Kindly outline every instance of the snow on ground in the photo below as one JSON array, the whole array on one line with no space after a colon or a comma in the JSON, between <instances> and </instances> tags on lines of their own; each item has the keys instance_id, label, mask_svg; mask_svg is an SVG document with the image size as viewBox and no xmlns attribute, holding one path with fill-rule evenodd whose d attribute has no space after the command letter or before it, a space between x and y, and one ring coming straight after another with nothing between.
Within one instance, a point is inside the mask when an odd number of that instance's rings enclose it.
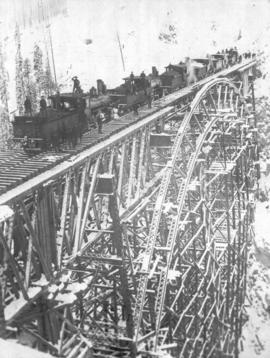
<instances>
[{"instance_id":1,"label":"snow on ground","mask_svg":"<svg viewBox=\"0 0 270 358\"><path fill-rule=\"evenodd\" d=\"M246 312L248 316L248 320L243 329L243 341L244 351L240 354L240 358L251 358L253 357L270 358L270 341L269 337L270 327L270 205L269 201L262 202L258 201L256 206L255 225L255 237L254 244L249 252L248 267L247 289ZM263 174L260 180L260 187L267 193L270 189L270 176Z\"/></svg>"},{"instance_id":2,"label":"snow on ground","mask_svg":"<svg viewBox=\"0 0 270 358\"><path fill-rule=\"evenodd\" d=\"M13 211L10 207L6 205L2 205L1 207L0 205L0 223L3 222L8 219L12 217L13 215Z\"/></svg>"},{"instance_id":3,"label":"snow on ground","mask_svg":"<svg viewBox=\"0 0 270 358\"><path fill-rule=\"evenodd\" d=\"M20 296L18 299L14 300L8 305L6 306L4 311L5 315L5 319L7 322L13 317L15 313L17 314L27 303L27 302L23 297L21 293ZM32 299L40 294L41 290L40 287L30 287L27 292L30 299Z\"/></svg>"},{"instance_id":4,"label":"snow on ground","mask_svg":"<svg viewBox=\"0 0 270 358\"><path fill-rule=\"evenodd\" d=\"M0 338L0 356L4 358L51 358L52 356L46 353L41 352L22 345L17 343L14 339L14 341L10 340L4 340Z\"/></svg>"}]
</instances>

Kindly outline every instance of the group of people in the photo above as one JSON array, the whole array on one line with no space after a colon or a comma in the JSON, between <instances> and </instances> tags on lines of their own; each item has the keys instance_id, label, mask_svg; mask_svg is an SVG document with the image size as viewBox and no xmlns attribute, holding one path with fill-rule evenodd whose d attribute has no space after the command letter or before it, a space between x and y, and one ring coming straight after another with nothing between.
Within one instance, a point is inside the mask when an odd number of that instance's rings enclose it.
<instances>
[{"instance_id":1,"label":"group of people","mask_svg":"<svg viewBox=\"0 0 270 358\"><path fill-rule=\"evenodd\" d=\"M220 52L219 50L217 53L218 54L226 54L228 57L228 64L230 65L235 64L232 62L238 63L236 62L241 63L242 61L242 59L250 59L256 57L256 54L249 51L240 54L236 46L233 48L228 48L224 49Z\"/></svg>"},{"instance_id":2,"label":"group of people","mask_svg":"<svg viewBox=\"0 0 270 358\"><path fill-rule=\"evenodd\" d=\"M114 107L110 108L107 117L105 115L103 111L99 110L95 116L98 129L98 133L102 133L102 130L104 122L112 120L116 120L120 118L121 116L125 114L124 110L120 107L118 109L115 105ZM147 96L147 102L148 108L151 108L152 106L153 97L153 93L151 88L148 88L146 98ZM133 112L136 116L140 114L138 111L140 106L139 103L134 103L132 107Z\"/></svg>"},{"instance_id":3,"label":"group of people","mask_svg":"<svg viewBox=\"0 0 270 358\"><path fill-rule=\"evenodd\" d=\"M25 114L28 115L32 116L33 114L33 112L32 103L29 95L27 95L25 100L24 102L24 106ZM75 77L72 77L73 85L73 93L76 94L80 94L83 92L80 86L80 82L77 76L73 76ZM40 113L46 114L47 107L47 103L44 95L42 95L39 103L40 107ZM56 95L59 97L59 104L57 109L61 109L60 98L60 94L58 90Z\"/></svg>"},{"instance_id":4,"label":"group of people","mask_svg":"<svg viewBox=\"0 0 270 358\"><path fill-rule=\"evenodd\" d=\"M103 125L105 121L116 120L120 117L125 113L124 109L122 107L116 108L118 107L114 106L108 109L106 117L102 110L99 110L95 117L98 130L98 133L102 133ZM152 90L146 78L144 71L143 71L138 79L143 90L144 89L147 100L148 108L151 108L152 104L153 96ZM30 96L26 96L25 102L24 103L25 115L32 116L33 114L32 102L31 101ZM77 76L72 77L73 85L73 93L81 94L82 90L80 86L80 82ZM45 97L41 96L39 103L40 107L40 113L46 116L47 114L47 103ZM139 103L135 103L132 107L133 113L138 116ZM60 95L59 90L56 95L56 100L59 96L58 105L55 109L62 109L60 101ZM132 71L130 77L130 82L135 86L134 81L135 77Z\"/></svg>"},{"instance_id":5,"label":"group of people","mask_svg":"<svg viewBox=\"0 0 270 358\"><path fill-rule=\"evenodd\" d=\"M32 104L29 96L26 96L26 98L24 102L24 105L25 115L30 115L31 117L33 113L32 110ZM47 103L45 97L46 96L41 96L40 103L39 101L40 107L40 113L46 114L47 107Z\"/></svg>"},{"instance_id":6,"label":"group of people","mask_svg":"<svg viewBox=\"0 0 270 358\"><path fill-rule=\"evenodd\" d=\"M148 87L150 87L150 84L148 80L146 75L145 74L143 70L140 75L140 76L135 77L134 73L132 71L129 77L129 81L127 81L125 85L129 87L127 89L130 94L136 94L138 90L143 90L146 92Z\"/></svg>"},{"instance_id":7,"label":"group of people","mask_svg":"<svg viewBox=\"0 0 270 358\"><path fill-rule=\"evenodd\" d=\"M144 90L146 97L148 108L151 108L154 95L153 91L148 81L144 72L143 70L139 78L135 78L134 74L132 71L129 77L130 81L131 88L133 88L133 92L135 93L139 81L141 89ZM121 107L118 108L114 106L110 110L109 108L109 113L107 118L105 118L105 114L100 109L96 115L96 121L98 129L98 133L102 133L103 123L108 120L108 121L117 119L122 116L124 112ZM134 103L132 107L133 112L136 116L137 115L139 114L138 110L140 106L140 104L138 103ZM136 80L136 85L135 83Z\"/></svg>"},{"instance_id":8,"label":"group of people","mask_svg":"<svg viewBox=\"0 0 270 358\"><path fill-rule=\"evenodd\" d=\"M132 71L130 75L130 81L133 82L134 82L135 77L133 71ZM143 70L140 75L141 80L142 79L146 79L146 76Z\"/></svg>"}]
</instances>

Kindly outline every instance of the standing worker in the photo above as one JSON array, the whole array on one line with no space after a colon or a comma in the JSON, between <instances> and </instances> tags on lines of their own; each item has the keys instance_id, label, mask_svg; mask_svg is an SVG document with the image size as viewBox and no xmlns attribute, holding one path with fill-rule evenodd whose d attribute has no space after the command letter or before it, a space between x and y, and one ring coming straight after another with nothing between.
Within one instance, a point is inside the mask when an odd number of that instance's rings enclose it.
<instances>
[{"instance_id":1,"label":"standing worker","mask_svg":"<svg viewBox=\"0 0 270 358\"><path fill-rule=\"evenodd\" d=\"M82 93L81 87L80 86L80 82L77 76L75 76L72 78L73 84L73 93Z\"/></svg>"},{"instance_id":2,"label":"standing worker","mask_svg":"<svg viewBox=\"0 0 270 358\"><path fill-rule=\"evenodd\" d=\"M102 113L100 109L97 115L97 119L98 131L99 134L102 134L102 129L104 118L105 118L103 112Z\"/></svg>"},{"instance_id":3,"label":"standing worker","mask_svg":"<svg viewBox=\"0 0 270 358\"><path fill-rule=\"evenodd\" d=\"M152 106L152 90L150 86L147 90L147 98L148 108L150 109Z\"/></svg>"},{"instance_id":4,"label":"standing worker","mask_svg":"<svg viewBox=\"0 0 270 358\"><path fill-rule=\"evenodd\" d=\"M32 117L32 107L31 102L29 96L26 96L26 99L24 103L25 113L27 115L31 115Z\"/></svg>"},{"instance_id":5,"label":"standing worker","mask_svg":"<svg viewBox=\"0 0 270 358\"><path fill-rule=\"evenodd\" d=\"M136 102L133 106L133 111L135 115L138 115L139 114L138 111L139 106Z\"/></svg>"},{"instance_id":6,"label":"standing worker","mask_svg":"<svg viewBox=\"0 0 270 358\"><path fill-rule=\"evenodd\" d=\"M135 83L134 82L135 77L133 73L134 72L131 72L130 77L131 84Z\"/></svg>"},{"instance_id":7,"label":"standing worker","mask_svg":"<svg viewBox=\"0 0 270 358\"><path fill-rule=\"evenodd\" d=\"M45 112L47 108L47 104L44 96L41 96L40 105L40 112L44 112L43 113Z\"/></svg>"},{"instance_id":8,"label":"standing worker","mask_svg":"<svg viewBox=\"0 0 270 358\"><path fill-rule=\"evenodd\" d=\"M119 105L118 114L119 118L120 117L124 115L124 110L122 106L123 105Z\"/></svg>"},{"instance_id":9,"label":"standing worker","mask_svg":"<svg viewBox=\"0 0 270 358\"><path fill-rule=\"evenodd\" d=\"M58 91L57 90L55 97L55 109L59 110L62 109L61 102L60 92Z\"/></svg>"},{"instance_id":10,"label":"standing worker","mask_svg":"<svg viewBox=\"0 0 270 358\"><path fill-rule=\"evenodd\" d=\"M119 119L118 110L116 106L115 105L112 109L112 119L115 120L115 119Z\"/></svg>"},{"instance_id":11,"label":"standing worker","mask_svg":"<svg viewBox=\"0 0 270 358\"><path fill-rule=\"evenodd\" d=\"M146 76L143 70L140 75L141 79L145 80L146 78Z\"/></svg>"}]
</instances>

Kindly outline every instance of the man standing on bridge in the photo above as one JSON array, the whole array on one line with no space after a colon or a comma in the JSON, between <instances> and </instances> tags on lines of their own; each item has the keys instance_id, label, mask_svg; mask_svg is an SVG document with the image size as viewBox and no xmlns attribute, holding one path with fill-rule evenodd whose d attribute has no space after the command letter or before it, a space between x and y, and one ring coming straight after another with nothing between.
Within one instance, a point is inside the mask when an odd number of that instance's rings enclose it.
<instances>
[{"instance_id":1,"label":"man standing on bridge","mask_svg":"<svg viewBox=\"0 0 270 358\"><path fill-rule=\"evenodd\" d=\"M40 113L44 114L42 115L45 116L46 116L47 104L44 96L41 96L40 105Z\"/></svg>"},{"instance_id":2,"label":"man standing on bridge","mask_svg":"<svg viewBox=\"0 0 270 358\"><path fill-rule=\"evenodd\" d=\"M130 75L130 81L132 85L134 82L135 77L132 71Z\"/></svg>"},{"instance_id":3,"label":"man standing on bridge","mask_svg":"<svg viewBox=\"0 0 270 358\"><path fill-rule=\"evenodd\" d=\"M102 134L102 129L104 118L105 118L103 113L101 111L100 109L97 115L97 119L98 131L99 134Z\"/></svg>"},{"instance_id":4,"label":"man standing on bridge","mask_svg":"<svg viewBox=\"0 0 270 358\"><path fill-rule=\"evenodd\" d=\"M112 119L115 120L115 119L119 119L118 110L116 106L115 105L112 109Z\"/></svg>"},{"instance_id":5,"label":"man standing on bridge","mask_svg":"<svg viewBox=\"0 0 270 358\"><path fill-rule=\"evenodd\" d=\"M138 110L139 106L136 102L133 106L133 112L136 116L139 115Z\"/></svg>"},{"instance_id":6,"label":"man standing on bridge","mask_svg":"<svg viewBox=\"0 0 270 358\"><path fill-rule=\"evenodd\" d=\"M153 100L152 95L152 90L150 86L148 89L147 87L147 98L148 108L150 109L152 106L152 98Z\"/></svg>"},{"instance_id":7,"label":"man standing on bridge","mask_svg":"<svg viewBox=\"0 0 270 358\"><path fill-rule=\"evenodd\" d=\"M80 86L80 82L77 76L75 76L72 78L73 84L73 93L81 93L82 91Z\"/></svg>"},{"instance_id":8,"label":"man standing on bridge","mask_svg":"<svg viewBox=\"0 0 270 358\"><path fill-rule=\"evenodd\" d=\"M31 115L32 117L32 107L31 102L29 96L26 96L26 99L24 103L25 110L25 114L27 115Z\"/></svg>"}]
</instances>

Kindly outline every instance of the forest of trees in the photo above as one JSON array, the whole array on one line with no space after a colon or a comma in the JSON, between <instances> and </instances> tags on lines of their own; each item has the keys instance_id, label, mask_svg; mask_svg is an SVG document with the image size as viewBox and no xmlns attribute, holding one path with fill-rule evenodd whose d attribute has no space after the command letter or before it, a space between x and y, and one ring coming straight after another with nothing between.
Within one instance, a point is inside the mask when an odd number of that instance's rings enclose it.
<instances>
[{"instance_id":1,"label":"forest of trees","mask_svg":"<svg viewBox=\"0 0 270 358\"><path fill-rule=\"evenodd\" d=\"M0 149L4 149L8 147L9 145L9 141L11 137L11 133L12 133L10 120L9 116L8 97L8 74L5 68L4 60L4 56L2 47L0 42Z\"/></svg>"},{"instance_id":2,"label":"forest of trees","mask_svg":"<svg viewBox=\"0 0 270 358\"><path fill-rule=\"evenodd\" d=\"M47 97L54 91L56 87L53 81L50 66L48 54L46 54L44 65L44 55L38 43L34 45L33 57L32 61L28 58L23 59L21 52L21 40L19 30L17 25L15 35L15 41L17 49L16 58L16 91L17 107L20 114L22 114L24 109L23 104L26 97L29 97L32 104L32 109L34 112L38 110L38 103L42 95Z\"/></svg>"},{"instance_id":3,"label":"forest of trees","mask_svg":"<svg viewBox=\"0 0 270 358\"><path fill-rule=\"evenodd\" d=\"M48 53L44 56L42 51L38 44L34 44L33 59L23 58L21 46L21 36L19 26L16 25L14 42L16 47L15 62L15 81L16 101L17 109L16 114L22 115L24 112L24 102L27 96L31 100L33 113L34 112L39 110L38 102L43 94L46 98L56 90L56 86L53 80L50 65ZM5 67L5 56L0 42L0 150L6 149L11 146L12 128L8 104L9 98L8 87L10 79L8 78L8 74Z\"/></svg>"}]
</instances>

